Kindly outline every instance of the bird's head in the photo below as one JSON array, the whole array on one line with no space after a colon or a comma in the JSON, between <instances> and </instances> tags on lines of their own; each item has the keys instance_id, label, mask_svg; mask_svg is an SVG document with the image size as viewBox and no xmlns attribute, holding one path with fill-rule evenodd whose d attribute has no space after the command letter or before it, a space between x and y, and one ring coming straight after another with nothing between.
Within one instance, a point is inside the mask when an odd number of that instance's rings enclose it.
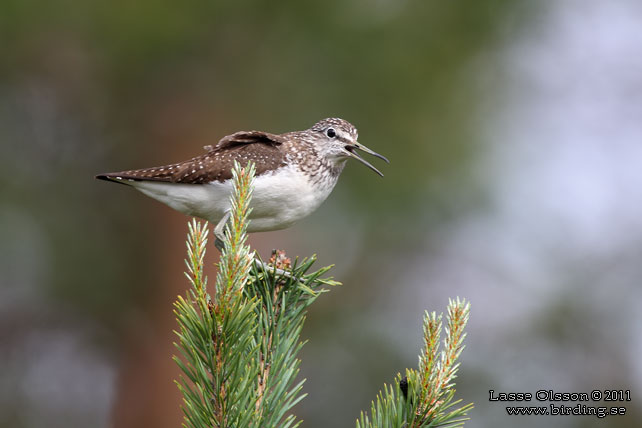
<instances>
[{"instance_id":1,"label":"bird's head","mask_svg":"<svg viewBox=\"0 0 642 428\"><path fill-rule=\"evenodd\" d=\"M327 118L318 122L309 130L312 134L314 143L318 152L326 158L333 162L337 163L342 162L349 158L354 158L374 171L381 176L384 176L380 171L367 161L361 157L357 150L363 151L381 159L388 163L388 159L366 147L358 142L358 133L356 128L351 124L343 119L335 118Z\"/></svg>"}]
</instances>

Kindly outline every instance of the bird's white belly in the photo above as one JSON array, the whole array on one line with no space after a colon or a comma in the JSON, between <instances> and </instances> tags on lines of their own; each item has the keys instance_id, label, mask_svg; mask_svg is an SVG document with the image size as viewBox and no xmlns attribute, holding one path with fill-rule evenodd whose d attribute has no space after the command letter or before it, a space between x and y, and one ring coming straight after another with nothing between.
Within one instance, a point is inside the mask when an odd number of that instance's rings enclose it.
<instances>
[{"instance_id":1,"label":"bird's white belly","mask_svg":"<svg viewBox=\"0 0 642 428\"><path fill-rule=\"evenodd\" d=\"M286 228L313 212L328 196L336 183L336 179L325 180L320 184L312 185L307 176L294 167L286 166L272 173L265 173L255 178L251 207L249 232L276 230ZM230 194L232 190L232 180L224 182L213 182L206 184L184 184L142 181L128 183L135 187L143 193L166 204L172 208L185 214L202 218L216 224L230 208Z\"/></svg>"}]
</instances>

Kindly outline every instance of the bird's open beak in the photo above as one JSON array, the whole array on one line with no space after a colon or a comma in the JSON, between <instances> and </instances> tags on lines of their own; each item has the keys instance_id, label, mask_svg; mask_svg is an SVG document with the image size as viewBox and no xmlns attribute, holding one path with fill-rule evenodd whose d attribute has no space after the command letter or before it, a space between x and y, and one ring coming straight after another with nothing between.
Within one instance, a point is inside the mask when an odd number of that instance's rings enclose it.
<instances>
[{"instance_id":1,"label":"bird's open beak","mask_svg":"<svg viewBox=\"0 0 642 428\"><path fill-rule=\"evenodd\" d=\"M367 161L363 158L360 155L356 150L357 149L374 156L383 160L387 163L390 161L385 157L364 146L357 142L347 145L345 148L349 155L362 163L371 169L378 174L383 177L383 175L380 171Z\"/></svg>"}]
</instances>

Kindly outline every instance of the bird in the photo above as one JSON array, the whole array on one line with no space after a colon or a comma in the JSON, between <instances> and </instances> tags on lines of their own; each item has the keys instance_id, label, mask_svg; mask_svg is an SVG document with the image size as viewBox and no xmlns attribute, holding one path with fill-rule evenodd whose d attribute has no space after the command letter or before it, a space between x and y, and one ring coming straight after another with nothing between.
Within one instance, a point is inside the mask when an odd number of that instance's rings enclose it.
<instances>
[{"instance_id":1,"label":"bird","mask_svg":"<svg viewBox=\"0 0 642 428\"><path fill-rule=\"evenodd\" d=\"M232 190L232 168L236 161L243 167L252 161L256 168L247 233L285 229L315 211L333 190L348 159L355 159L383 177L382 173L359 154L357 150L370 154L388 163L388 159L359 143L357 128L347 121L339 118L327 118L317 122L309 129L278 134L261 131L240 131L224 137L217 144L205 146L205 153L184 161L157 167L99 174L96 178L130 186L184 214L204 219L216 226L214 230L217 249L222 250L225 226L229 219L231 206L230 197Z\"/></svg>"}]
</instances>

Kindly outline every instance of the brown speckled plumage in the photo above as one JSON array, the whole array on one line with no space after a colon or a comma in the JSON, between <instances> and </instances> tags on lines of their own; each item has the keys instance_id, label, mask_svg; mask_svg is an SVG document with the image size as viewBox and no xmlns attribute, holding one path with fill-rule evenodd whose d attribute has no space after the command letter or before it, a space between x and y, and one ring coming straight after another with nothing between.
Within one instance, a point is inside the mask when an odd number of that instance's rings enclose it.
<instances>
[{"instance_id":1,"label":"brown speckled plumage","mask_svg":"<svg viewBox=\"0 0 642 428\"><path fill-rule=\"evenodd\" d=\"M329 125L341 128L356 141L357 129L344 119L331 118L320 121L308 130L291 132L283 134L275 134L259 131L240 131L223 138L214 146L206 146L207 153L182 162L157 167L108 173L99 175L95 178L113 181L121 180L150 181L190 184L202 184L214 181L224 182L232 177L231 171L235 160L243 165L250 161L254 162L257 176L275 170L293 162L315 182L330 178L320 176L328 174L335 180L343 169L343 164L337 165L318 155L312 140L322 135Z\"/></svg>"},{"instance_id":2,"label":"brown speckled plumage","mask_svg":"<svg viewBox=\"0 0 642 428\"><path fill-rule=\"evenodd\" d=\"M282 136L256 131L240 132L224 137L215 147L207 146L208 152L201 155L185 161L173 164L157 167L109 173L96 176L101 179L144 180L174 183L195 184L202 184L214 181L222 182L231 178L231 173L234 161L245 164L249 161L253 161L256 167L256 174L259 175L265 172L274 170L285 165L285 157L281 146L287 141Z\"/></svg>"},{"instance_id":3,"label":"brown speckled plumage","mask_svg":"<svg viewBox=\"0 0 642 428\"><path fill-rule=\"evenodd\" d=\"M239 162L243 167L251 160L257 169L252 206L251 229L255 231L272 230L287 227L315 210L331 192L348 158L356 159L381 175L377 169L358 154L356 150L361 150L387 161L387 159L357 142L358 136L356 128L343 119L331 118L322 120L307 130L278 134L256 131L242 131L224 137L215 146L205 146L206 153L182 162L157 167L101 174L96 178L130 185L148 196L158 200L181 212L218 223L229 210L230 181L234 162Z\"/></svg>"}]
</instances>

